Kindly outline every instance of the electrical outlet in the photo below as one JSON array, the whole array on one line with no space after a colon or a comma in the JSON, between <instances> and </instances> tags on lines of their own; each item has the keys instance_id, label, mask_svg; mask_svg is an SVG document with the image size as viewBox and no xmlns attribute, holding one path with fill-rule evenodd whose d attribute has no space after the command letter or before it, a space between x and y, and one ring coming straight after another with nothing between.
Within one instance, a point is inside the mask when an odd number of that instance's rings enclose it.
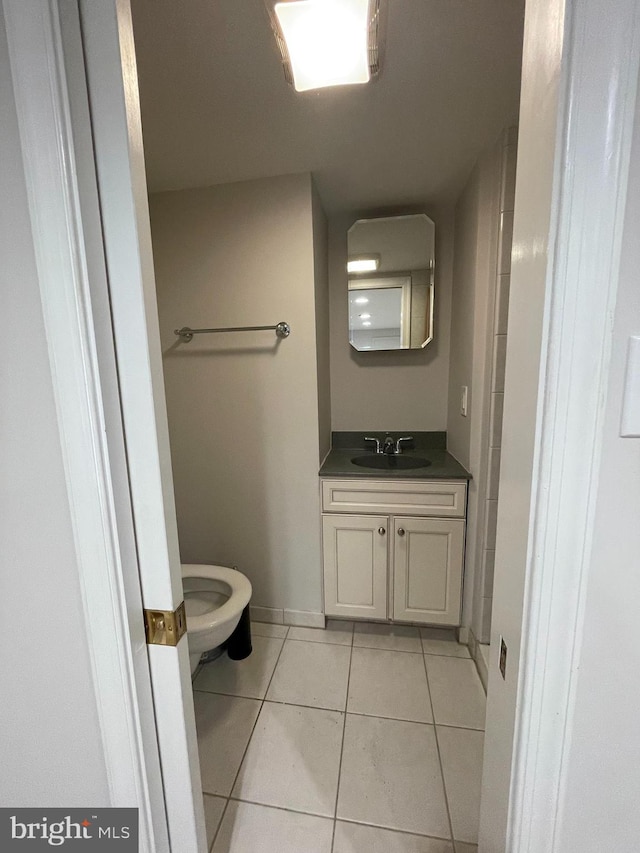
<instances>
[{"instance_id":1,"label":"electrical outlet","mask_svg":"<svg viewBox=\"0 0 640 853\"><path fill-rule=\"evenodd\" d=\"M460 411L462 416L467 417L468 411L468 386L462 386L461 391L461 400Z\"/></svg>"},{"instance_id":2,"label":"electrical outlet","mask_svg":"<svg viewBox=\"0 0 640 853\"><path fill-rule=\"evenodd\" d=\"M501 636L500 639L500 647L499 664L499 668L503 678L506 680L507 647L504 640Z\"/></svg>"}]
</instances>

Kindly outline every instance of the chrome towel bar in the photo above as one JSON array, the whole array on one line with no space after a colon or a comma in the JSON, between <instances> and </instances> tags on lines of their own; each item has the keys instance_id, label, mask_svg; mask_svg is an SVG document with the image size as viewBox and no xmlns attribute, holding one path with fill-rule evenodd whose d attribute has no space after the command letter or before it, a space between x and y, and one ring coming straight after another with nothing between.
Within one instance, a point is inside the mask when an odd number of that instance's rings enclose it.
<instances>
[{"instance_id":1,"label":"chrome towel bar","mask_svg":"<svg viewBox=\"0 0 640 853\"><path fill-rule=\"evenodd\" d=\"M190 342L195 334L236 332L253 331L261 331L274 330L278 338L284 338L288 337L291 331L290 327L286 322L282 321L275 325L234 327L199 329L193 329L185 327L173 331L180 339L184 343Z\"/></svg>"}]
</instances>

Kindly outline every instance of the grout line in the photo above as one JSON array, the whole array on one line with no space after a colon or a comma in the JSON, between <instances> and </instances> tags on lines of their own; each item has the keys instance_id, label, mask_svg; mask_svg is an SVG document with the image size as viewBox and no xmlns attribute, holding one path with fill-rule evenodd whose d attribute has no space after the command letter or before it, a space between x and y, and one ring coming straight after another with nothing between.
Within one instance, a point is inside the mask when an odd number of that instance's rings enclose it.
<instances>
[{"instance_id":1,"label":"grout line","mask_svg":"<svg viewBox=\"0 0 640 853\"><path fill-rule=\"evenodd\" d=\"M415 837L446 841L452 841L447 837L429 835L411 830L402 829L386 825L370 823L349 818L333 818L327 815L314 812L309 812L299 809L262 802L255 800L244 799L232 796L228 798L230 802L242 803L259 806L264 808L271 809L318 818L325 820L332 821L335 825L338 821L358 826L364 826L384 830L391 832Z\"/></svg>"},{"instance_id":2,"label":"grout line","mask_svg":"<svg viewBox=\"0 0 640 853\"><path fill-rule=\"evenodd\" d=\"M227 809L231 798L225 798L225 804L217 827L210 845L208 848L209 853L212 851L216 841L226 814Z\"/></svg>"},{"instance_id":3,"label":"grout line","mask_svg":"<svg viewBox=\"0 0 640 853\"><path fill-rule=\"evenodd\" d=\"M413 837L432 839L454 843L451 838L432 835L428 835L411 830L401 829L385 825L368 823L349 818L340 818L335 820L353 825L370 827Z\"/></svg>"},{"instance_id":4,"label":"grout line","mask_svg":"<svg viewBox=\"0 0 640 853\"><path fill-rule=\"evenodd\" d=\"M290 813L309 816L333 822L335 819L328 815L315 812L309 812L287 806L283 806L254 800L244 799L237 797L229 797L230 801L259 806L264 808L273 809Z\"/></svg>"},{"instance_id":5,"label":"grout line","mask_svg":"<svg viewBox=\"0 0 640 853\"><path fill-rule=\"evenodd\" d=\"M208 853L211 853L216 838L220 827L222 823L228 804L229 798L218 795L209 794L203 791L203 802L204 800L204 796L208 796L213 797L219 799L224 799L225 803L219 819L218 825L215 832L210 844L207 848Z\"/></svg>"},{"instance_id":6,"label":"grout line","mask_svg":"<svg viewBox=\"0 0 640 853\"><path fill-rule=\"evenodd\" d=\"M455 851L455 843L449 801L445 779L439 742L438 737L435 713L433 705L433 699L431 693L431 687L429 681L428 669L426 663L426 656L423 655L423 660L428 689L432 715L434 722L433 729L440 768L447 814L450 830L450 839Z\"/></svg>"},{"instance_id":7,"label":"grout line","mask_svg":"<svg viewBox=\"0 0 640 853\"><path fill-rule=\"evenodd\" d=\"M329 646L335 648L335 647L348 648L352 646L352 643L338 643L326 641L318 641L305 639L291 638L287 638L286 642L295 643L303 643L307 645L314 646Z\"/></svg>"},{"instance_id":8,"label":"grout line","mask_svg":"<svg viewBox=\"0 0 640 853\"><path fill-rule=\"evenodd\" d=\"M347 713L353 716L358 716L411 723L430 726L436 725L443 727L469 731L476 731L485 732L485 728L480 728L447 722L439 722L409 719L402 717L396 717L370 713L348 710L345 708L329 708L324 706L312 705L297 702L269 699L259 699L218 692L197 690L196 692L205 693L209 695L223 695L232 698L241 698L268 704L285 705L315 710L328 711L334 713ZM218 794L213 794L209 792L203 792L213 796L225 796Z\"/></svg>"},{"instance_id":9,"label":"grout line","mask_svg":"<svg viewBox=\"0 0 640 853\"><path fill-rule=\"evenodd\" d=\"M463 731L478 732L485 735L485 729L473 728L466 726L457 725L453 725L448 723L436 723L436 728L445 728Z\"/></svg>"},{"instance_id":10,"label":"grout line","mask_svg":"<svg viewBox=\"0 0 640 853\"><path fill-rule=\"evenodd\" d=\"M395 717L378 714L354 711L348 710L347 713L351 716L355 716L385 720L394 721L419 725L433 726L434 725L433 721L423 720L408 719L404 717Z\"/></svg>"},{"instance_id":11,"label":"grout line","mask_svg":"<svg viewBox=\"0 0 640 853\"><path fill-rule=\"evenodd\" d=\"M331 853L333 853L335 838L337 815L337 807L339 797L341 778L345 735L350 682L351 671L353 651L353 643L350 647L350 654L345 703L345 709L343 719L343 730L341 744L336 795L334 809L334 818L331 845Z\"/></svg>"},{"instance_id":12,"label":"grout line","mask_svg":"<svg viewBox=\"0 0 640 853\"><path fill-rule=\"evenodd\" d=\"M473 660L470 654L466 655L449 654L445 652L424 651L424 646L423 648L423 654L427 656L441 657L445 657L450 658L461 660Z\"/></svg>"},{"instance_id":13,"label":"grout line","mask_svg":"<svg viewBox=\"0 0 640 853\"><path fill-rule=\"evenodd\" d=\"M335 825L338 821L358 826L364 826L409 836L414 837L438 840L450 842L451 838L439 836L430 835L410 830L402 829L386 825L370 823L349 818L333 818L329 816L315 812L309 812L298 809L252 800L235 797L230 797L229 802L243 803L290 813L314 817L333 822L335 831Z\"/></svg>"},{"instance_id":14,"label":"grout line","mask_svg":"<svg viewBox=\"0 0 640 853\"><path fill-rule=\"evenodd\" d=\"M245 748L236 773L230 788L230 793L212 843L210 850L212 850L223 822L232 793L238 779L242 765L246 755L263 708L265 699L262 698L260 708L254 722ZM285 645L283 640L270 678L265 691L265 696L269 689Z\"/></svg>"},{"instance_id":15,"label":"grout line","mask_svg":"<svg viewBox=\"0 0 640 853\"><path fill-rule=\"evenodd\" d=\"M418 651L409 650L405 649L389 648L378 646L374 646L362 644L360 643L356 645L354 641L353 648L365 648L374 650L379 651L384 651L399 652L405 654L423 655L422 645Z\"/></svg>"}]
</instances>

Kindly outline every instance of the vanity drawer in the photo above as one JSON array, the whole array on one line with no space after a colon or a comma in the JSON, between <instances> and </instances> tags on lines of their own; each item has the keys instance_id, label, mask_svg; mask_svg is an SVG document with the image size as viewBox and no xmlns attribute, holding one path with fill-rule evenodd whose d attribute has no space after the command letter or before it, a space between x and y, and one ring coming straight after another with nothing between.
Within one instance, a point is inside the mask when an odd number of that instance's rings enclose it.
<instances>
[{"instance_id":1,"label":"vanity drawer","mask_svg":"<svg viewBox=\"0 0 640 853\"><path fill-rule=\"evenodd\" d=\"M464 518L466 509L466 482L434 481L398 481L354 480L322 480L322 512L339 512L365 514L393 514Z\"/></svg>"}]
</instances>

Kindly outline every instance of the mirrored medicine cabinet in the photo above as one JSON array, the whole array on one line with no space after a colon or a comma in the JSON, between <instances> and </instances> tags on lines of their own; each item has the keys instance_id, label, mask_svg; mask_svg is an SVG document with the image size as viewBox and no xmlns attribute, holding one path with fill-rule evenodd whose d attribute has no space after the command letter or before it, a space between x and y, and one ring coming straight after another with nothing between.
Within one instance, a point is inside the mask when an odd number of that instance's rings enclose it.
<instances>
[{"instance_id":1,"label":"mirrored medicine cabinet","mask_svg":"<svg viewBox=\"0 0 640 853\"><path fill-rule=\"evenodd\" d=\"M435 224L424 213L357 220L348 232L348 260L349 342L358 352L420 349L426 347L434 338L434 268Z\"/></svg>"}]
</instances>

